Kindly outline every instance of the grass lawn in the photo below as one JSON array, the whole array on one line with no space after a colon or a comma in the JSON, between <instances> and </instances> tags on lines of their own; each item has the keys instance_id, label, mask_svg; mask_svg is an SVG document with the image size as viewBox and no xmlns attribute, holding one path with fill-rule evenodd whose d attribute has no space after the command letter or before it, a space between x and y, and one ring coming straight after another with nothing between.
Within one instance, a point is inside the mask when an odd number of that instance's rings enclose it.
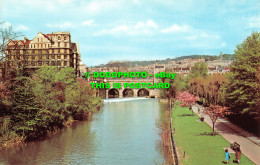
<instances>
[{"instance_id":1,"label":"grass lawn","mask_svg":"<svg viewBox=\"0 0 260 165\"><path fill-rule=\"evenodd\" d=\"M180 107L177 102L172 112L173 126L175 129L174 137L177 147L179 160L180 164L187 165L221 165L224 160L224 147L230 147L230 143L220 135L213 136L209 135L212 131L212 128L204 122L197 122L198 117L194 112L195 116L189 116L192 114L188 107ZM241 164L249 165L254 164L251 160L249 160L246 156L242 155L241 158ZM230 164L237 164L232 162L235 158L235 154L231 154ZM184 154L185 150L185 158L183 158Z\"/></svg>"}]
</instances>

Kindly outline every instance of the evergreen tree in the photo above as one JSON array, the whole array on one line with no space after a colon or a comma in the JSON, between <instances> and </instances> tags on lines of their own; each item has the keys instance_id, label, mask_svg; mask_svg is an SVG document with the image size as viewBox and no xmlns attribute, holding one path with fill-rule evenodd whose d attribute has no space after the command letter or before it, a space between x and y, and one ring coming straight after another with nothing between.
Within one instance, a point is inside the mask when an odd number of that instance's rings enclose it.
<instances>
[{"instance_id":1,"label":"evergreen tree","mask_svg":"<svg viewBox=\"0 0 260 165\"><path fill-rule=\"evenodd\" d=\"M14 126L13 128L21 135L24 135L29 138L34 137L33 131L34 133L37 128L37 122L36 117L37 119L37 114L40 110L38 105L36 101L35 102L35 97L30 84L30 79L27 77L22 77L22 76L15 79L15 83L13 85L13 91L12 98L13 106L11 112L11 119Z\"/></svg>"},{"instance_id":2,"label":"evergreen tree","mask_svg":"<svg viewBox=\"0 0 260 165\"><path fill-rule=\"evenodd\" d=\"M260 65L260 33L254 32L251 36L247 37L247 38L242 44L238 45L235 51L235 59L231 66L231 71L228 77L229 82L226 89L227 97L227 101L228 105L235 114L241 114L247 112L250 114L255 114L255 115L259 114L260 109L257 104L259 101L260 96L259 87L259 82L257 82L257 69Z\"/></svg>"}]
</instances>

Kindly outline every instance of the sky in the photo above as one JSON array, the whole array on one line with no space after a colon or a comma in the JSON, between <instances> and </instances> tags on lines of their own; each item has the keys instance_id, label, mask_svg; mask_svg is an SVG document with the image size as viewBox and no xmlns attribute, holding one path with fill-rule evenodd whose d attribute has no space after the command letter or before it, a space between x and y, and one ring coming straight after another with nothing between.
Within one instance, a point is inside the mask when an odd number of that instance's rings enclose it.
<instances>
[{"instance_id":1,"label":"sky","mask_svg":"<svg viewBox=\"0 0 260 165\"><path fill-rule=\"evenodd\" d=\"M230 54L233 53L237 45L243 42L252 32L256 31L260 32L260 0L0 0L0 22L5 21L5 24L12 25L15 31L22 32L27 38L32 39L36 36L38 32L49 33L61 31L71 33L72 41L79 43L82 62L88 66L92 66L117 60L151 60L173 58L185 55L219 55L221 52Z\"/></svg>"}]
</instances>

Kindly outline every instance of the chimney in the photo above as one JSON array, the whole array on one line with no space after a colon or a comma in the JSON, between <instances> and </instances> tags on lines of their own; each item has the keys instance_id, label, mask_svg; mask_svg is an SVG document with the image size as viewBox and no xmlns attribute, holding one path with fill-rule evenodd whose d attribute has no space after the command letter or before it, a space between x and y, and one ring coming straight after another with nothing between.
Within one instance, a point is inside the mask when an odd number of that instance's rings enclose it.
<instances>
[{"instance_id":1,"label":"chimney","mask_svg":"<svg viewBox=\"0 0 260 165\"><path fill-rule=\"evenodd\" d=\"M29 39L25 37L24 37L24 43Z\"/></svg>"}]
</instances>

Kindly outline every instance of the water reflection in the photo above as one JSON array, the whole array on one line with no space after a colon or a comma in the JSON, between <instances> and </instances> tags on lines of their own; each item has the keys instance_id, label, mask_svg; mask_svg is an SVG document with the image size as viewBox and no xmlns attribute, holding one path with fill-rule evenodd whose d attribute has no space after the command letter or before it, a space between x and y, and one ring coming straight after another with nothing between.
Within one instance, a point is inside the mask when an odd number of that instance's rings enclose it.
<instances>
[{"instance_id":1,"label":"water reflection","mask_svg":"<svg viewBox=\"0 0 260 165\"><path fill-rule=\"evenodd\" d=\"M131 165L135 164L148 165L154 164L154 161L161 164L164 160L164 155L160 146L160 138L156 124L156 122L162 120L163 115L161 115L164 111L166 107L163 105L159 104L157 99L142 99L144 100L122 102L107 104L104 105L100 112L95 114L92 121L75 122L72 127L66 128L57 134L48 139L29 143L26 146L0 152L0 162L7 164L75 164L83 164L110 165L108 164L119 165Z\"/></svg>"}]
</instances>

